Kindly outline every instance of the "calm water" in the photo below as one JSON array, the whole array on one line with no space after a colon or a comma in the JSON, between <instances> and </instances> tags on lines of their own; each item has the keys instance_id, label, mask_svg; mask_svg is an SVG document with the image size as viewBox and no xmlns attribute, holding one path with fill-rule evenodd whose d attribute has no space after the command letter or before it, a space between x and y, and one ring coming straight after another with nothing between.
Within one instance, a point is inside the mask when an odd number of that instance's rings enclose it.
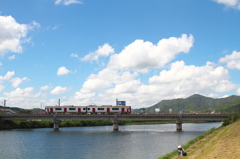
<instances>
[{"instance_id":1,"label":"calm water","mask_svg":"<svg viewBox=\"0 0 240 159\"><path fill-rule=\"evenodd\" d=\"M222 123L183 123L183 132L175 132L176 124L142 125L119 126L119 131L112 131L112 126L87 127L67 128L61 128L58 132L50 128L38 129L31 129L25 130L21 129L0 131L0 158L9 159L155 159L163 155L176 149L179 144L185 144L190 140L202 134L213 127L219 127Z\"/></svg>"}]
</instances>

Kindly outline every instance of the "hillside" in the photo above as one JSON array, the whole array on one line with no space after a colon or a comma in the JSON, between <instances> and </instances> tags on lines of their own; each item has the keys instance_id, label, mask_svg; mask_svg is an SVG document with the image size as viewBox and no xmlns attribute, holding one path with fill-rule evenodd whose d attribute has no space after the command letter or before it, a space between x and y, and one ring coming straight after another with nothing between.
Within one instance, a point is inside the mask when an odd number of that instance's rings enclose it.
<instances>
[{"instance_id":1,"label":"hillside","mask_svg":"<svg viewBox=\"0 0 240 159\"><path fill-rule=\"evenodd\" d=\"M17 113L31 113L29 112L34 113L40 113L44 112L44 109L35 108L31 109L26 109L15 107L11 107L5 106L7 107L1 106L0 105L0 109L4 110L5 109L9 109Z\"/></svg>"},{"instance_id":2,"label":"hillside","mask_svg":"<svg viewBox=\"0 0 240 159\"><path fill-rule=\"evenodd\" d=\"M216 131L202 139L198 141L187 149L188 156L183 156L185 157L179 156L175 156L174 159L182 159L180 158L189 159L211 159L215 158L222 159L235 159L239 158L240 154L240 149L238 149L240 141L240 130L239 132L240 125L240 121L237 121L232 124L222 128Z\"/></svg>"},{"instance_id":3,"label":"hillside","mask_svg":"<svg viewBox=\"0 0 240 159\"><path fill-rule=\"evenodd\" d=\"M222 113L240 113L240 96L236 96L234 95L224 98L212 98L203 96L198 94L195 94L187 98L183 98L168 100L163 100L160 102L154 105L147 108L145 108L145 112L148 113L153 113L155 112L155 108L160 108L160 112L163 113L169 113L169 109L172 109L172 113L177 113L179 109L180 110L184 110L185 113L195 112L196 113L209 113L213 112ZM139 110L135 110L135 112L142 112Z\"/></svg>"}]
</instances>

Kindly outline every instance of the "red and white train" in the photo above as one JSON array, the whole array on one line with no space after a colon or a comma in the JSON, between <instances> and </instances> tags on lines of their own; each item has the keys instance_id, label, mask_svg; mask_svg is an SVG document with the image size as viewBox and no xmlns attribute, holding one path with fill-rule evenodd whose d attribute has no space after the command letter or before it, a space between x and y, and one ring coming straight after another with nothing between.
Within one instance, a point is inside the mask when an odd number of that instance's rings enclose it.
<instances>
[{"instance_id":1,"label":"red and white train","mask_svg":"<svg viewBox=\"0 0 240 159\"><path fill-rule=\"evenodd\" d=\"M68 105L66 106L46 106L45 109L46 114L112 114L116 113L121 114L131 114L131 106L114 106L110 105L94 106L78 106Z\"/></svg>"}]
</instances>

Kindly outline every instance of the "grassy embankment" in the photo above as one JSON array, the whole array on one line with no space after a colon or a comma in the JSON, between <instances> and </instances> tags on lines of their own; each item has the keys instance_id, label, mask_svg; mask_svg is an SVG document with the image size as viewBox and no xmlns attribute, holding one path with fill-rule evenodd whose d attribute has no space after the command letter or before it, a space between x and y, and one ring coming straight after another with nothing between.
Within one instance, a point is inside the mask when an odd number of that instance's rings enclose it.
<instances>
[{"instance_id":1,"label":"grassy embankment","mask_svg":"<svg viewBox=\"0 0 240 159\"><path fill-rule=\"evenodd\" d=\"M183 158L188 159L212 159L217 158L224 159L228 158L229 159L235 159L240 158L240 150L238 149L240 141L240 130L239 132L240 125L240 121L234 122L232 124L228 125L229 121L231 120L230 118L226 120L225 120L222 127L212 129L205 133L190 141L185 145L183 146L186 151L187 151L188 155L189 156L178 156L177 154L177 150L174 151L164 156L159 158L160 159L179 159ZM232 120L235 121L240 116L236 116L232 118Z\"/></svg>"}]
</instances>

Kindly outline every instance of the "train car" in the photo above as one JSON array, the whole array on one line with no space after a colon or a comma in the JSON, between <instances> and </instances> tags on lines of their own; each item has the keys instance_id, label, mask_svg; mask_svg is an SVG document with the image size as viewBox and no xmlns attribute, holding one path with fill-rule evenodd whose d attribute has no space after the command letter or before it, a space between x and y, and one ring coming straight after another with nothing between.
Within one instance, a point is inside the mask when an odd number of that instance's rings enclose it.
<instances>
[{"instance_id":1,"label":"train car","mask_svg":"<svg viewBox=\"0 0 240 159\"><path fill-rule=\"evenodd\" d=\"M75 113L82 114L86 114L87 110L87 107L85 106L77 106L70 105L66 106L46 106L45 108L45 112L48 114L57 114L55 113L62 114L75 114L73 113L77 114Z\"/></svg>"},{"instance_id":2,"label":"train car","mask_svg":"<svg viewBox=\"0 0 240 159\"><path fill-rule=\"evenodd\" d=\"M115 106L109 105L95 106L89 105L91 106L75 106L72 105L68 106L46 106L45 109L46 114L116 114L114 113L123 114L130 114L131 112L131 106Z\"/></svg>"},{"instance_id":3,"label":"train car","mask_svg":"<svg viewBox=\"0 0 240 159\"><path fill-rule=\"evenodd\" d=\"M131 106L115 106L107 105L103 105L101 106L88 106L87 109L87 113L90 114L112 114L116 113L121 114L130 114L131 112Z\"/></svg>"}]
</instances>

